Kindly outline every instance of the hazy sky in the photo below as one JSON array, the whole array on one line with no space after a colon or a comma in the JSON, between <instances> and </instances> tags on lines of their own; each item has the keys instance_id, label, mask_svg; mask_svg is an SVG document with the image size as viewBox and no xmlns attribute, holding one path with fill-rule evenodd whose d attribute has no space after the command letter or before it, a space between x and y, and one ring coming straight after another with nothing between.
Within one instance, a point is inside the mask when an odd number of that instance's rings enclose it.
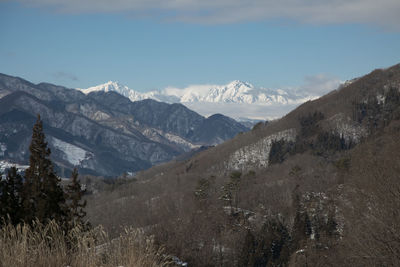
<instances>
[{"instance_id":1,"label":"hazy sky","mask_svg":"<svg viewBox=\"0 0 400 267\"><path fill-rule=\"evenodd\" d=\"M275 88L280 87L299 87L319 79L346 80L366 73L375 68L387 67L400 62L400 0L283 0L279 1L267 0L112 0L34 0L8 1L0 0L0 72L21 77L36 83L44 81L71 87L87 87L103 83L109 80L118 81L136 90L143 91L171 86L184 87L193 84L223 84L237 79L250 82L258 86Z\"/></svg>"}]
</instances>

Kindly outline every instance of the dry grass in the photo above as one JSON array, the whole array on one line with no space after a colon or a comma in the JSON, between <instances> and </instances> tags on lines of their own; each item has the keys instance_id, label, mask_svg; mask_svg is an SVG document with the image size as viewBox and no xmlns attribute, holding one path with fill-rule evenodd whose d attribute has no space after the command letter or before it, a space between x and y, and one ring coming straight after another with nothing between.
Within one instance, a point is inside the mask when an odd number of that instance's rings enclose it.
<instances>
[{"instance_id":1,"label":"dry grass","mask_svg":"<svg viewBox=\"0 0 400 267\"><path fill-rule=\"evenodd\" d=\"M46 225L37 223L32 227L28 225L7 225L0 229L0 267L27 267L31 266L40 267L69 266L73 267L110 266L116 267L117 266L141 266L172 266L171 260L164 254L162 249L156 249L151 239L147 238L136 229L127 228L118 238L111 240L100 226L90 231L84 231L81 227L77 226L65 235L61 229L55 222L51 222Z\"/></svg>"}]
</instances>

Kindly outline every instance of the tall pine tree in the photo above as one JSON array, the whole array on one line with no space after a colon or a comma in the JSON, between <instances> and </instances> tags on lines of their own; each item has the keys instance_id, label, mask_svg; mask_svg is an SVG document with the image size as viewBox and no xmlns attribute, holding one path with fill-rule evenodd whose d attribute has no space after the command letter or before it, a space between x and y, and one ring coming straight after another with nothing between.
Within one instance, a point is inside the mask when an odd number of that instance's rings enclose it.
<instances>
[{"instance_id":1,"label":"tall pine tree","mask_svg":"<svg viewBox=\"0 0 400 267\"><path fill-rule=\"evenodd\" d=\"M80 183L78 179L78 173L75 167L72 173L70 184L66 187L67 205L69 212L69 217L68 221L73 224L78 224L85 225L84 218L86 215L84 209L86 205L86 201L82 201L82 197L85 192L82 188Z\"/></svg>"},{"instance_id":2,"label":"tall pine tree","mask_svg":"<svg viewBox=\"0 0 400 267\"><path fill-rule=\"evenodd\" d=\"M22 207L22 190L23 180L21 175L17 171L16 167L11 167L7 172L6 178L0 181L0 216L2 221L0 223L5 222L9 222L15 225L21 222L23 214Z\"/></svg>"},{"instance_id":3,"label":"tall pine tree","mask_svg":"<svg viewBox=\"0 0 400 267\"><path fill-rule=\"evenodd\" d=\"M51 152L45 140L45 135L43 131L43 124L39 114L37 120L33 128L32 138L31 143L29 148L30 152L29 167L25 173L25 181L23 191L23 204L25 221L29 223L33 221L36 217L41 222L45 223L49 220L53 219L60 223L64 223L67 217L67 209L65 205L65 196L60 184L60 178L55 174L50 157Z\"/></svg>"}]
</instances>

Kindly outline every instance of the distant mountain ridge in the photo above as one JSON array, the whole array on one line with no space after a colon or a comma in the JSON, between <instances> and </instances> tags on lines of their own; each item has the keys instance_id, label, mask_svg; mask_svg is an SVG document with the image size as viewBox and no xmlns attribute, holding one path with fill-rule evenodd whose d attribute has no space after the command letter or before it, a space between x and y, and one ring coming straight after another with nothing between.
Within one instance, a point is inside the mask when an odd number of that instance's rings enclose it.
<instances>
[{"instance_id":1,"label":"distant mountain ridge","mask_svg":"<svg viewBox=\"0 0 400 267\"><path fill-rule=\"evenodd\" d=\"M317 98L316 96L304 94L299 92L290 92L279 89L269 89L260 87L258 88L247 82L236 80L224 85L196 85L181 89L169 87L164 89L142 93L134 90L117 82L110 81L106 83L85 89L77 89L86 94L93 92L100 91L108 92L113 91L127 97L132 101L137 101L145 99L153 99L164 102L171 103L191 103L196 102L219 103L231 103L254 104L270 105L277 104L299 104L311 99Z\"/></svg>"},{"instance_id":2,"label":"distant mountain ridge","mask_svg":"<svg viewBox=\"0 0 400 267\"><path fill-rule=\"evenodd\" d=\"M245 126L223 115L217 115L206 118L180 104L168 104L149 99L133 102L120 94L113 91L94 91L86 95L79 91L46 83L34 84L17 77L0 74L0 161L26 164L28 159L28 148L31 136L31 128L34 124L36 115L40 114L44 123L44 128L52 153L52 159L59 168L69 170L75 166L79 168L81 173L88 173L109 176L119 175L125 172L135 172L169 160L181 154L203 146L210 146L218 144L233 137L240 132L249 130Z\"/></svg>"}]
</instances>

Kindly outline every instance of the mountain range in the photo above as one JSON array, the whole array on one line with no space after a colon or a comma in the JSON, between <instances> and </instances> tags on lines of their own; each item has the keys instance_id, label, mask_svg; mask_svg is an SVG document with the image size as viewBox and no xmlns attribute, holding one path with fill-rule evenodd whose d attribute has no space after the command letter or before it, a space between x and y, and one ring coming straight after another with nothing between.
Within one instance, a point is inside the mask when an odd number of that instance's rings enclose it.
<instances>
[{"instance_id":1,"label":"mountain range","mask_svg":"<svg viewBox=\"0 0 400 267\"><path fill-rule=\"evenodd\" d=\"M109 92L114 91L128 98L132 101L151 99L169 103L207 102L214 103L234 103L257 104L269 105L276 104L299 104L316 97L297 92L290 92L279 89L256 88L251 83L236 80L224 85L204 85L192 86L182 89L169 87L163 90L145 92L141 93L117 82L110 81L103 84L85 89L78 89L86 94L99 91Z\"/></svg>"},{"instance_id":2,"label":"mountain range","mask_svg":"<svg viewBox=\"0 0 400 267\"><path fill-rule=\"evenodd\" d=\"M240 132L248 131L248 128L232 119L220 114L216 114L206 118L180 104L168 104L149 99L133 102L124 96L113 91L97 91L85 94L77 90L46 83L34 84L20 78L0 74L0 161L26 164L29 156L28 149L31 136L31 129L36 119L37 113L41 115L47 140L52 151L52 159L64 176L63 169L67 171L76 166L80 169L81 173L109 176L119 175L125 172L135 172L169 160L179 155L201 147L215 145L233 137Z\"/></svg>"},{"instance_id":3,"label":"mountain range","mask_svg":"<svg viewBox=\"0 0 400 267\"><path fill-rule=\"evenodd\" d=\"M275 118L284 115L284 113L274 114L265 111L274 107L284 111L283 107L288 107L289 110L294 107L309 100L317 98L317 96L293 90L271 89L260 87L255 87L250 83L236 80L224 85L194 85L181 89L169 87L162 90L158 90L146 92L139 92L117 82L109 81L109 82L85 89L77 89L86 94L99 91L108 92L116 92L128 98L132 101L151 99L168 103L181 103L205 116L208 116L214 113L222 113L239 120L256 119L266 119ZM255 113L255 107L260 107ZM253 112L246 113L250 110Z\"/></svg>"}]
</instances>

